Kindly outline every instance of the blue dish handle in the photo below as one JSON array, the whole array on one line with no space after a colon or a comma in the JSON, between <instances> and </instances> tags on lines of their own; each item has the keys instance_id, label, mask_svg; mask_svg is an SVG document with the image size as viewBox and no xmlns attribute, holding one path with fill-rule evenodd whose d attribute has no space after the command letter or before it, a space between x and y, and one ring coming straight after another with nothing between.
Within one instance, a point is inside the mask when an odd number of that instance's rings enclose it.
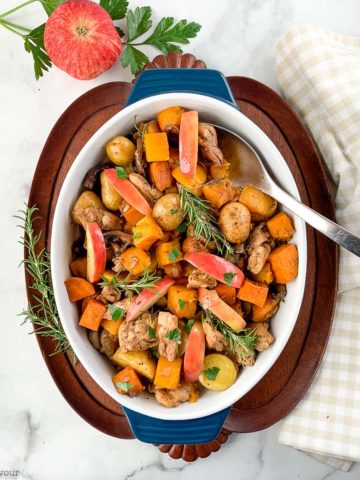
<instances>
[{"instance_id":1,"label":"blue dish handle","mask_svg":"<svg viewBox=\"0 0 360 480\"><path fill-rule=\"evenodd\" d=\"M219 433L230 409L230 407L208 416L190 420L162 420L139 413L122 406L122 408L128 419L132 431L135 437L144 442L154 444L190 444L207 443L215 439Z\"/></svg>"},{"instance_id":2,"label":"blue dish handle","mask_svg":"<svg viewBox=\"0 0 360 480\"><path fill-rule=\"evenodd\" d=\"M229 86L225 78L219 71L207 69L159 69L157 70L145 70L137 79L133 89L128 98L126 106L148 97L160 94L182 92L202 94L218 99L234 107L238 108ZM159 444L188 444L207 443L215 439L221 429L230 408L225 409L211 415L191 420L163 420L144 415L127 408L122 407L128 419L131 428L136 438L146 443Z\"/></svg>"},{"instance_id":3,"label":"blue dish handle","mask_svg":"<svg viewBox=\"0 0 360 480\"><path fill-rule=\"evenodd\" d=\"M125 107L147 97L165 93L174 93L179 92L194 93L212 97L238 108L229 86L225 78L222 73L216 70L206 69L156 69L152 70L146 70L142 72L136 81L134 87L127 100Z\"/></svg>"}]
</instances>

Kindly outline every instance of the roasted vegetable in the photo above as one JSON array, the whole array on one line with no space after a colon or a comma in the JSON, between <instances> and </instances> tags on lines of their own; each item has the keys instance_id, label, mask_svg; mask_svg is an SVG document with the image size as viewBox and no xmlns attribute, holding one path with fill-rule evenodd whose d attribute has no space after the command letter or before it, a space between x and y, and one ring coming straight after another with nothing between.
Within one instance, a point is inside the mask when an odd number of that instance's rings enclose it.
<instances>
[{"instance_id":1,"label":"roasted vegetable","mask_svg":"<svg viewBox=\"0 0 360 480\"><path fill-rule=\"evenodd\" d=\"M179 128L180 124L181 116L184 111L183 107L176 106L172 106L174 107L169 107L157 113L157 120L160 127L162 131L166 131L166 127L174 126Z\"/></svg>"},{"instance_id":2,"label":"roasted vegetable","mask_svg":"<svg viewBox=\"0 0 360 480\"><path fill-rule=\"evenodd\" d=\"M127 395L133 397L142 392L144 388L139 378L137 373L132 367L127 367L112 377L113 382L116 388L119 393Z\"/></svg>"},{"instance_id":3,"label":"roasted vegetable","mask_svg":"<svg viewBox=\"0 0 360 480\"><path fill-rule=\"evenodd\" d=\"M120 205L122 201L122 198L116 189L115 189L110 181L103 171L100 175L101 195L102 200L106 208L113 211L118 211Z\"/></svg>"},{"instance_id":4,"label":"roasted vegetable","mask_svg":"<svg viewBox=\"0 0 360 480\"><path fill-rule=\"evenodd\" d=\"M180 383L180 373L182 362L182 358L177 358L172 361L170 361L163 357L160 357L157 364L156 372L154 382L156 386L168 389L173 390L177 389Z\"/></svg>"},{"instance_id":5,"label":"roasted vegetable","mask_svg":"<svg viewBox=\"0 0 360 480\"><path fill-rule=\"evenodd\" d=\"M171 171L172 175L175 179L178 182L186 188L195 195L201 196L202 192L202 185L207 181L207 175L206 170L203 166L198 164L194 173L192 177L187 176L181 171L180 167L176 167Z\"/></svg>"},{"instance_id":6,"label":"roasted vegetable","mask_svg":"<svg viewBox=\"0 0 360 480\"><path fill-rule=\"evenodd\" d=\"M138 373L153 382L155 376L156 368L156 363L154 359L153 359L149 350L138 351L122 352L121 350L119 346L111 360L117 365L124 367L131 367Z\"/></svg>"},{"instance_id":7,"label":"roasted vegetable","mask_svg":"<svg viewBox=\"0 0 360 480\"><path fill-rule=\"evenodd\" d=\"M269 295L266 300L263 306L261 307L254 305L252 309L252 317L253 322L263 322L269 319L274 316L278 309L280 299L276 297Z\"/></svg>"},{"instance_id":8,"label":"roasted vegetable","mask_svg":"<svg viewBox=\"0 0 360 480\"><path fill-rule=\"evenodd\" d=\"M149 165L149 176L151 181L158 190L162 192L168 188L173 184L173 177L172 179L169 163L167 160L162 162L154 162Z\"/></svg>"},{"instance_id":9,"label":"roasted vegetable","mask_svg":"<svg viewBox=\"0 0 360 480\"><path fill-rule=\"evenodd\" d=\"M144 218L144 214L143 214L131 206L126 204L126 205L122 211L122 214L125 218L128 223L132 226L134 225L143 218Z\"/></svg>"},{"instance_id":10,"label":"roasted vegetable","mask_svg":"<svg viewBox=\"0 0 360 480\"><path fill-rule=\"evenodd\" d=\"M179 240L174 240L174 241L162 243L156 246L156 250L155 251L156 257L159 267L163 267L167 265L181 261L183 258L180 246Z\"/></svg>"},{"instance_id":11,"label":"roasted vegetable","mask_svg":"<svg viewBox=\"0 0 360 480\"><path fill-rule=\"evenodd\" d=\"M295 279L298 273L298 254L296 246L292 244L288 244L278 247L272 251L269 257L269 262L276 281L278 283L285 284L290 282Z\"/></svg>"},{"instance_id":12,"label":"roasted vegetable","mask_svg":"<svg viewBox=\"0 0 360 480\"><path fill-rule=\"evenodd\" d=\"M200 383L207 389L220 391L225 390L234 384L237 377L238 369L234 362L227 356L218 353L214 353L205 356L201 372L199 378Z\"/></svg>"},{"instance_id":13,"label":"roasted vegetable","mask_svg":"<svg viewBox=\"0 0 360 480\"><path fill-rule=\"evenodd\" d=\"M269 288L264 285L257 284L246 278L243 283L238 292L237 296L240 300L249 302L260 307L264 306L268 294Z\"/></svg>"},{"instance_id":14,"label":"roasted vegetable","mask_svg":"<svg viewBox=\"0 0 360 480\"><path fill-rule=\"evenodd\" d=\"M143 250L149 250L153 244L159 240L163 240L164 235L161 228L152 216L144 216L137 224L132 227L133 239L135 246Z\"/></svg>"},{"instance_id":15,"label":"roasted vegetable","mask_svg":"<svg viewBox=\"0 0 360 480\"><path fill-rule=\"evenodd\" d=\"M137 247L132 247L121 253L120 258L121 262L125 269L133 275L137 275L143 272L150 267L151 263L151 259L149 254L143 250Z\"/></svg>"},{"instance_id":16,"label":"roasted vegetable","mask_svg":"<svg viewBox=\"0 0 360 480\"><path fill-rule=\"evenodd\" d=\"M105 210L105 206L97 195L94 192L86 190L78 198L73 208L72 213L72 220L75 224L82 225L82 219L81 214L88 208L92 207L98 209Z\"/></svg>"},{"instance_id":17,"label":"roasted vegetable","mask_svg":"<svg viewBox=\"0 0 360 480\"><path fill-rule=\"evenodd\" d=\"M172 231L176 229L181 223L183 219L183 215L181 210L180 205L179 195L174 193L170 193L162 196L155 204L153 210L153 215L156 220L164 231Z\"/></svg>"},{"instance_id":18,"label":"roasted vegetable","mask_svg":"<svg viewBox=\"0 0 360 480\"><path fill-rule=\"evenodd\" d=\"M91 330L97 331L99 327L103 317L106 311L106 307L103 303L98 301L94 299L90 299L86 307L81 316L79 325L87 328Z\"/></svg>"},{"instance_id":19,"label":"roasted vegetable","mask_svg":"<svg viewBox=\"0 0 360 480\"><path fill-rule=\"evenodd\" d=\"M73 276L76 277L86 278L87 264L86 266L87 262L86 257L79 257L71 262L70 265L70 269Z\"/></svg>"},{"instance_id":20,"label":"roasted vegetable","mask_svg":"<svg viewBox=\"0 0 360 480\"><path fill-rule=\"evenodd\" d=\"M163 132L159 133L145 133L144 138L145 153L147 162L165 161L169 161L169 146L168 141L167 134Z\"/></svg>"},{"instance_id":21,"label":"roasted vegetable","mask_svg":"<svg viewBox=\"0 0 360 480\"><path fill-rule=\"evenodd\" d=\"M274 277L272 272L271 267L269 262L266 262L261 270L258 274L252 274L252 277L255 281L269 285L270 284L274 281Z\"/></svg>"},{"instance_id":22,"label":"roasted vegetable","mask_svg":"<svg viewBox=\"0 0 360 480\"><path fill-rule=\"evenodd\" d=\"M220 284L216 285L215 289L219 296L223 301L229 305L234 305L236 302L236 289L234 286L230 286L223 284Z\"/></svg>"},{"instance_id":23,"label":"roasted vegetable","mask_svg":"<svg viewBox=\"0 0 360 480\"><path fill-rule=\"evenodd\" d=\"M271 235L274 239L282 241L289 241L295 232L292 222L289 216L284 212L280 212L266 222L267 227Z\"/></svg>"},{"instance_id":24,"label":"roasted vegetable","mask_svg":"<svg viewBox=\"0 0 360 480\"><path fill-rule=\"evenodd\" d=\"M249 237L251 226L251 218L249 210L245 206L238 202L232 202L225 205L221 210L219 220L220 229L228 241L235 243L242 243Z\"/></svg>"},{"instance_id":25,"label":"roasted vegetable","mask_svg":"<svg viewBox=\"0 0 360 480\"><path fill-rule=\"evenodd\" d=\"M106 145L106 153L109 159L116 165L121 166L125 166L130 164L134 159L136 147L129 139L123 136L117 136L109 141Z\"/></svg>"},{"instance_id":26,"label":"roasted vegetable","mask_svg":"<svg viewBox=\"0 0 360 480\"><path fill-rule=\"evenodd\" d=\"M261 191L255 188L250 186L245 186L242 191L239 198L239 202L246 206L250 213L252 221L261 221L267 219L273 215L277 207L277 202L273 198Z\"/></svg>"},{"instance_id":27,"label":"roasted vegetable","mask_svg":"<svg viewBox=\"0 0 360 480\"><path fill-rule=\"evenodd\" d=\"M168 294L167 305L170 312L171 312L179 318L189 318L194 317L197 305L197 295L196 290L192 289L179 285L174 285L169 288Z\"/></svg>"},{"instance_id":28,"label":"roasted vegetable","mask_svg":"<svg viewBox=\"0 0 360 480\"><path fill-rule=\"evenodd\" d=\"M226 179L208 184L203 187L203 193L205 197L211 204L215 208L220 208L227 203L233 200L236 194L235 189L231 186L231 182L227 179Z\"/></svg>"},{"instance_id":29,"label":"roasted vegetable","mask_svg":"<svg viewBox=\"0 0 360 480\"><path fill-rule=\"evenodd\" d=\"M91 296L95 294L95 290L92 284L83 278L75 277L71 277L64 281L69 298L71 302L75 302Z\"/></svg>"}]
</instances>

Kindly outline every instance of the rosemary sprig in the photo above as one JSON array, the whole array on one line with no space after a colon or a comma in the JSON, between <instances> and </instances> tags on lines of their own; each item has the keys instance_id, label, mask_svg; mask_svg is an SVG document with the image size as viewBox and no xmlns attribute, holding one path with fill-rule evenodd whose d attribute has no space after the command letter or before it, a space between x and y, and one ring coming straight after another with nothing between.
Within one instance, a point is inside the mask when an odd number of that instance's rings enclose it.
<instances>
[{"instance_id":1,"label":"rosemary sprig","mask_svg":"<svg viewBox=\"0 0 360 480\"><path fill-rule=\"evenodd\" d=\"M182 185L178 184L179 195L180 199L180 206L185 217L188 215L189 223L193 225L196 239L198 240L202 237L206 239L207 244L213 241L219 254L227 258L233 253L233 249L225 237L219 230L216 225L216 219L213 210L208 202L195 195Z\"/></svg>"},{"instance_id":2,"label":"rosemary sprig","mask_svg":"<svg viewBox=\"0 0 360 480\"><path fill-rule=\"evenodd\" d=\"M155 273L157 272L150 272L145 268L143 276L135 279L130 279L131 275L130 273L124 278L119 278L119 274L114 274L110 279L103 276L101 278L103 282L99 283L100 288L104 288L105 286L109 286L113 287L116 292L120 294L123 292L130 294L134 293L138 294L144 289L153 287L157 281L162 278Z\"/></svg>"},{"instance_id":3,"label":"rosemary sprig","mask_svg":"<svg viewBox=\"0 0 360 480\"><path fill-rule=\"evenodd\" d=\"M34 292L33 297L37 304L28 303L28 307L18 315L25 317L23 323L30 322L35 326L34 332L38 335L45 337L52 338L55 343L55 351L50 355L54 355L63 352L72 351L71 346L66 336L60 321L56 305L51 279L50 261L49 254L44 248L37 253L37 246L40 240L42 232L35 234L33 223L41 217L35 215L39 209L35 206L19 211L16 217L21 223L18 227L22 229L23 233L20 242L25 247L26 253L26 257L21 264L24 264L26 272L31 276L32 280L31 288Z\"/></svg>"},{"instance_id":4,"label":"rosemary sprig","mask_svg":"<svg viewBox=\"0 0 360 480\"><path fill-rule=\"evenodd\" d=\"M220 332L225 338L228 341L230 350L236 355L244 358L254 354L254 346L257 342L257 338L255 333L255 329L252 330L248 329L244 329L239 332L236 332L224 322L217 317L209 310L204 310L202 318L202 322L208 322L212 327Z\"/></svg>"}]
</instances>

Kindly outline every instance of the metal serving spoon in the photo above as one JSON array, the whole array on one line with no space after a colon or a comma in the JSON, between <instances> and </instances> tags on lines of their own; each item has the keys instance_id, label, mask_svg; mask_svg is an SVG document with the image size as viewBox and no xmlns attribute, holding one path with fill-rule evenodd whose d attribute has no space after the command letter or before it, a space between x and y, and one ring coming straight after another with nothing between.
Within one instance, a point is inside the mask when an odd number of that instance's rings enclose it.
<instances>
[{"instance_id":1,"label":"metal serving spoon","mask_svg":"<svg viewBox=\"0 0 360 480\"><path fill-rule=\"evenodd\" d=\"M350 251L360 257L360 238L300 202L281 188L273 179L265 167L261 159L254 149L244 140L239 136L227 129L213 124L217 131L219 146L225 157L231 164L231 169L230 174L232 181L239 186L251 185L260 189L271 196L301 218L307 223L344 248Z\"/></svg>"}]
</instances>

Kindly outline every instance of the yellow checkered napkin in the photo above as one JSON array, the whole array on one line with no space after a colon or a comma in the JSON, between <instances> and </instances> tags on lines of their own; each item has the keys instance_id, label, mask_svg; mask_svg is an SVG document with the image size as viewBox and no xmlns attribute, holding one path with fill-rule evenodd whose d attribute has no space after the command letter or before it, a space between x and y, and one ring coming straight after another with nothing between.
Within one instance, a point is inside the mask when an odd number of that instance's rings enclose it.
<instances>
[{"instance_id":1,"label":"yellow checkered napkin","mask_svg":"<svg viewBox=\"0 0 360 480\"><path fill-rule=\"evenodd\" d=\"M338 223L360 236L360 38L343 36L319 27L301 25L292 29L281 38L275 48L276 70L279 82L286 98L298 112L311 132L321 152L336 185L336 213ZM360 461L360 259L354 255L341 249L339 287L336 310L330 340L320 369L306 396L292 413L284 420L280 434L279 442L310 452L335 467L344 470L350 469L352 461Z\"/></svg>"}]
</instances>

